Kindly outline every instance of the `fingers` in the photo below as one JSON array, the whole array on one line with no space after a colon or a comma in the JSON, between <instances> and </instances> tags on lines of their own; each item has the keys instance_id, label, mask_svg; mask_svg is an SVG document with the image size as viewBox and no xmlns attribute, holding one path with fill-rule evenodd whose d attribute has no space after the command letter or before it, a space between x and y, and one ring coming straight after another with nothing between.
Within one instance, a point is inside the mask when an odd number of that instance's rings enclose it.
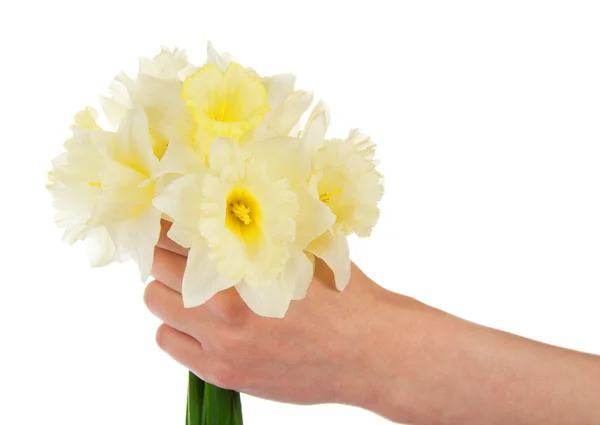
<instances>
[{"instance_id":1,"label":"fingers","mask_svg":"<svg viewBox=\"0 0 600 425\"><path fill-rule=\"evenodd\" d=\"M182 287L182 280L186 265L186 257L164 249L156 247L154 251L154 260L152 270L152 276L156 278L159 281L173 290L181 293Z\"/></svg>"},{"instance_id":2,"label":"fingers","mask_svg":"<svg viewBox=\"0 0 600 425\"><path fill-rule=\"evenodd\" d=\"M205 356L201 343L192 337L166 324L162 324L157 330L156 335L156 342L158 346L175 360L187 368L193 371L202 378L200 374L200 369L204 369L203 365Z\"/></svg>"},{"instance_id":3,"label":"fingers","mask_svg":"<svg viewBox=\"0 0 600 425\"><path fill-rule=\"evenodd\" d=\"M240 387L242 380L234 374L232 369L223 362L207 354L200 343L190 336L175 329L167 325L163 324L157 329L156 339L158 346L171 357L202 379L221 388L232 389Z\"/></svg>"},{"instance_id":4,"label":"fingers","mask_svg":"<svg viewBox=\"0 0 600 425\"><path fill-rule=\"evenodd\" d=\"M160 237L157 246L161 248L183 256L187 257L189 250L188 248L185 248L179 245L170 239L167 234L171 227L172 223L165 220L161 220L161 228Z\"/></svg>"},{"instance_id":5,"label":"fingers","mask_svg":"<svg viewBox=\"0 0 600 425\"><path fill-rule=\"evenodd\" d=\"M155 248L155 252L152 273L153 277L163 285L180 294L182 290L182 281L187 259L182 256L160 248ZM249 313L249 310L235 289L231 288L216 294L202 306L209 310L218 316L228 320L234 318L234 319ZM148 284L147 291L153 290ZM181 302L181 295L178 295L179 302Z\"/></svg>"},{"instance_id":6,"label":"fingers","mask_svg":"<svg viewBox=\"0 0 600 425\"><path fill-rule=\"evenodd\" d=\"M198 338L198 326L201 321L197 309L185 309L180 294L158 281L153 281L147 285L144 294L144 303L152 314L169 326Z\"/></svg>"}]
</instances>

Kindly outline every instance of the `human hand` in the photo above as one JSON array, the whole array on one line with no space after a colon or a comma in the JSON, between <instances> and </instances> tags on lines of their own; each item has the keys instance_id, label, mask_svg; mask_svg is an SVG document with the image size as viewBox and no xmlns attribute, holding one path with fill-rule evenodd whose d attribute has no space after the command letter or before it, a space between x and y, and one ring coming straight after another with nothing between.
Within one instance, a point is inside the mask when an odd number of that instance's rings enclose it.
<instances>
[{"instance_id":1,"label":"human hand","mask_svg":"<svg viewBox=\"0 0 600 425\"><path fill-rule=\"evenodd\" d=\"M474 324L425 305L416 300L382 289L353 265L350 284L342 293L335 290L330 271L318 262L315 277L304 300L292 302L285 319L265 318L252 313L233 289L221 292L200 307L184 309L180 293L187 251L168 239L165 224L155 254L153 274L157 280L147 285L144 299L150 311L165 323L157 331L157 344L172 357L205 380L218 386L273 400L300 404L341 403L363 407L397 422L426 425L557 424L596 425L600 423L600 357L551 346Z\"/></svg>"},{"instance_id":2,"label":"human hand","mask_svg":"<svg viewBox=\"0 0 600 425\"><path fill-rule=\"evenodd\" d=\"M218 386L273 400L302 404L333 402L364 406L372 405L374 398L381 398L381 392L390 375L386 368L400 355L402 342L398 340L392 353L385 351L383 341L377 341L373 328L385 328L392 325L399 335L407 335L406 328L411 324L391 315L393 306L388 304L390 294L366 277L357 267L353 266L351 282L342 293L335 289L330 271L321 262L317 263L315 278L304 301L293 301L284 319L265 318L255 314L247 307L233 288L219 293L202 306L189 309L183 307L180 291L187 250L177 245L165 236L170 224L165 222L155 256L153 275L157 280L148 285L145 292L145 302L150 311L165 323L157 332L157 344L176 360L205 380ZM390 343L397 339L393 334L386 337ZM367 349L379 346L378 350Z\"/></svg>"}]
</instances>

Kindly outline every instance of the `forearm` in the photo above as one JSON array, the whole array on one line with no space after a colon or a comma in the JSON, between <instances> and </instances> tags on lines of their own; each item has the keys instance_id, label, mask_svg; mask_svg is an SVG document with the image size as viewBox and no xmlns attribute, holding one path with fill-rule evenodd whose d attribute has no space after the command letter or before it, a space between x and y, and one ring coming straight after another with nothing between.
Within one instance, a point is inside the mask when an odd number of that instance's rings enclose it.
<instances>
[{"instance_id":1,"label":"forearm","mask_svg":"<svg viewBox=\"0 0 600 425\"><path fill-rule=\"evenodd\" d=\"M386 302L378 315L382 332L380 340L385 343L376 350L372 359L382 365L388 360L387 376L381 373L379 382L372 382L378 389L376 396L365 401L366 407L393 420L423 425L554 424L600 425L600 357L593 356L555 347L470 323L402 296L388 293L384 295Z\"/></svg>"}]
</instances>

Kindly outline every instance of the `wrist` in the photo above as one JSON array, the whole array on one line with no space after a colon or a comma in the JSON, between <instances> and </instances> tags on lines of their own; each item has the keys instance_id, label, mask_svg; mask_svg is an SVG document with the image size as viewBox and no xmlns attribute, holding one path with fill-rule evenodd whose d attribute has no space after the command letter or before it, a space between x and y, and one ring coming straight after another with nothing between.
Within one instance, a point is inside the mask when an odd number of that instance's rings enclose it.
<instances>
[{"instance_id":1,"label":"wrist","mask_svg":"<svg viewBox=\"0 0 600 425\"><path fill-rule=\"evenodd\" d=\"M407 370L415 367L418 360L426 350L432 351L427 342L432 332L440 328L440 324L457 318L426 305L412 298L388 291L370 281L369 290L360 294L367 307L356 323L357 332L353 335L354 340L349 344L360 349L351 356L340 382L341 390L339 402L352 405L366 409L394 421L410 421L414 413L413 404L416 389L406 378L414 372Z\"/></svg>"}]
</instances>

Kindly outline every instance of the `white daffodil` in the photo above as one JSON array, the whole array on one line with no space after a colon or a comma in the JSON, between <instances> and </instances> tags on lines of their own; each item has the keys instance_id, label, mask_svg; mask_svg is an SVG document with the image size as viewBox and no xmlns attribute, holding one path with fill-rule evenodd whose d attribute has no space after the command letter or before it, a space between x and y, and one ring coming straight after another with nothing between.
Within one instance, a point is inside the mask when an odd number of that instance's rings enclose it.
<instances>
[{"instance_id":1,"label":"white daffodil","mask_svg":"<svg viewBox=\"0 0 600 425\"><path fill-rule=\"evenodd\" d=\"M333 271L337 288L341 290L345 288L350 278L351 265L347 240L347 235L354 233L361 237L368 237L379 216L378 203L381 199L383 193L382 176L376 169L374 154L375 145L370 138L353 129L346 139L325 139L329 121L329 114L325 104L321 101L313 110L301 135L304 144L313 154L313 165L314 173L309 183L309 190L331 209L337 218L331 229L309 245L307 250L323 260Z\"/></svg>"},{"instance_id":2,"label":"white daffodil","mask_svg":"<svg viewBox=\"0 0 600 425\"><path fill-rule=\"evenodd\" d=\"M335 217L325 205L306 191L306 183L310 174L310 157L299 140L287 137L249 143L245 148L241 148L231 139L218 137L213 141L210 154L210 167L206 172L187 175L170 184L154 202L159 208L175 220L168 236L183 246L191 248L184 276L182 293L185 306L192 307L203 303L219 291L234 286L251 309L261 316L283 317L291 300L303 298L312 279L314 267L313 258L303 252L307 245L325 232L335 222Z\"/></svg>"},{"instance_id":3,"label":"white daffodil","mask_svg":"<svg viewBox=\"0 0 600 425\"><path fill-rule=\"evenodd\" d=\"M152 59L144 58L140 59L138 76L133 79L123 73L119 74L108 88L109 95L101 99L103 108L113 128L118 129L123 120L132 109L141 107L148 118L149 130L151 137L153 150L157 158L161 159L170 143L174 143L185 146L194 135L194 125L192 117L181 97L182 81L196 69L188 62L185 52L177 49L173 51L163 48L161 52ZM181 157L173 155L169 160L170 164L164 172L169 172L171 168L178 169L178 163L172 164Z\"/></svg>"},{"instance_id":4,"label":"white daffodil","mask_svg":"<svg viewBox=\"0 0 600 425\"><path fill-rule=\"evenodd\" d=\"M288 74L284 74L261 78L253 69L245 68L235 62L231 62L217 52L209 42L207 49L207 63L186 79L183 84L182 97L192 113L196 127L194 145L195 149L206 156L210 153L210 146L215 137L224 137L231 138L242 146L252 140L261 140L277 136L288 135L312 101L312 94L302 91L294 91L295 76Z\"/></svg>"},{"instance_id":5,"label":"white daffodil","mask_svg":"<svg viewBox=\"0 0 600 425\"><path fill-rule=\"evenodd\" d=\"M50 174L49 189L54 198L54 205L58 212L56 219L58 226L65 228L64 239L71 244L82 239L86 240L93 265L98 266L131 258L136 261L143 279L149 276L153 259L153 248L158 240L160 229L160 211L151 204L155 193L156 182L153 176L158 160L153 152L146 115L139 109L133 110L124 119L118 132L103 131L96 123L94 112L89 109L77 115L72 139L65 144L67 151L53 162L53 170Z\"/></svg>"},{"instance_id":6,"label":"white daffodil","mask_svg":"<svg viewBox=\"0 0 600 425\"><path fill-rule=\"evenodd\" d=\"M99 183L99 174L103 161L103 156L98 147L105 141L106 137L96 122L97 114L93 109L89 108L76 114L73 128L73 137L65 143L66 152L55 158L52 162L52 169L48 174L49 181L48 188L53 198L53 205L57 211L55 221L58 227L64 229L63 240L71 245L80 240L86 240L89 256L93 266L103 266L115 260L116 254L113 242L105 228L101 227L95 227L89 224L91 217L101 195L101 189Z\"/></svg>"}]
</instances>

